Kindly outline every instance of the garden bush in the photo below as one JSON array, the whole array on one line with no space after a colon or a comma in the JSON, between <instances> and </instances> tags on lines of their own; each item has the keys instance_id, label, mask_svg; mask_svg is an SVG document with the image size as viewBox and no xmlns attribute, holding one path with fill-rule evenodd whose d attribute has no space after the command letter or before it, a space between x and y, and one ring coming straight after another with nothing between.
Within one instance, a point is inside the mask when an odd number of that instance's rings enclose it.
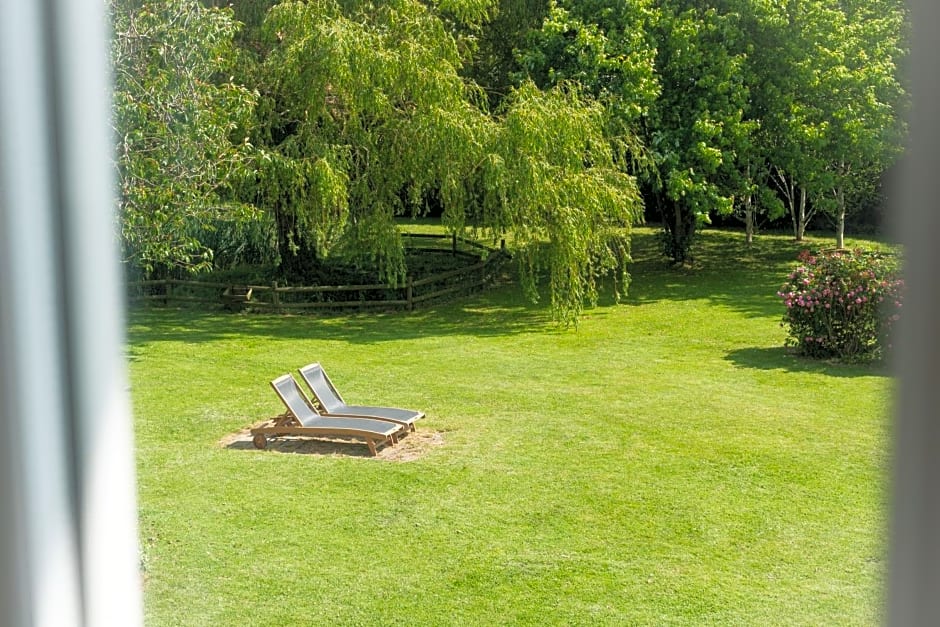
<instances>
[{"instance_id":1,"label":"garden bush","mask_svg":"<svg viewBox=\"0 0 940 627\"><path fill-rule=\"evenodd\" d=\"M805 250L798 255L799 264L778 293L786 307L782 324L788 327L787 345L795 347L800 354L815 358L836 358L852 360L881 358L891 347L891 335L901 316L904 283L901 277L901 261L897 254L856 249L820 251L815 253Z\"/></svg>"}]
</instances>

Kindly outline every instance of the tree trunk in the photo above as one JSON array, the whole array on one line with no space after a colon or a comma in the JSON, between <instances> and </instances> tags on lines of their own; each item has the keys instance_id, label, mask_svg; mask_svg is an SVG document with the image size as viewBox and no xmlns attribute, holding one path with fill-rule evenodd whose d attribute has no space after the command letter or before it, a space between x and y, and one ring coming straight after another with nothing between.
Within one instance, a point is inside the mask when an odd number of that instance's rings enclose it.
<instances>
[{"instance_id":1,"label":"tree trunk","mask_svg":"<svg viewBox=\"0 0 940 627\"><path fill-rule=\"evenodd\" d=\"M775 184L785 197L792 224L795 241L802 241L804 228L804 223L803 216L805 208L805 190L802 190L801 199L799 207L797 201L796 186L794 180L779 169L775 168L775 177L772 178Z\"/></svg>"},{"instance_id":2,"label":"tree trunk","mask_svg":"<svg viewBox=\"0 0 940 627\"><path fill-rule=\"evenodd\" d=\"M681 202L677 202L669 198L665 198L660 204L663 208L661 215L663 216L663 253L677 264L692 260L692 256L689 252L695 232L696 223L694 214L683 206Z\"/></svg>"},{"instance_id":3,"label":"tree trunk","mask_svg":"<svg viewBox=\"0 0 940 627\"><path fill-rule=\"evenodd\" d=\"M746 244L749 248L752 244L754 235L756 217L755 214L755 209L753 204L751 195L747 194L744 201L746 236Z\"/></svg>"},{"instance_id":4,"label":"tree trunk","mask_svg":"<svg viewBox=\"0 0 940 627\"><path fill-rule=\"evenodd\" d=\"M680 203L673 202L674 221L673 238L675 243L681 242L683 237L683 226L681 206Z\"/></svg>"},{"instance_id":5,"label":"tree trunk","mask_svg":"<svg viewBox=\"0 0 940 627\"><path fill-rule=\"evenodd\" d=\"M807 192L805 187L797 187L795 180L780 169L774 168L775 176L771 177L775 184L785 197L793 227L794 237L797 242L803 241L807 224L815 213L815 209L807 211Z\"/></svg>"},{"instance_id":6,"label":"tree trunk","mask_svg":"<svg viewBox=\"0 0 940 627\"><path fill-rule=\"evenodd\" d=\"M696 216L680 203L667 198L667 201L671 215L667 217L664 211L664 218L663 222L665 229L664 253L678 264L692 261L690 250L696 227Z\"/></svg>"},{"instance_id":7,"label":"tree trunk","mask_svg":"<svg viewBox=\"0 0 940 627\"><path fill-rule=\"evenodd\" d=\"M753 203L753 198L751 193L746 193L743 200L745 216L746 238L746 245L748 248L752 245L755 227L756 215L755 207ZM747 164L747 181L751 182L751 163Z\"/></svg>"},{"instance_id":8,"label":"tree trunk","mask_svg":"<svg viewBox=\"0 0 940 627\"><path fill-rule=\"evenodd\" d=\"M799 204L797 213L798 217L795 226L795 237L796 241L801 242L803 241L808 220L806 209L806 204L807 194L805 188L800 188Z\"/></svg>"},{"instance_id":9,"label":"tree trunk","mask_svg":"<svg viewBox=\"0 0 940 627\"><path fill-rule=\"evenodd\" d=\"M838 210L836 230L836 246L839 250L844 248L844 237L846 210L844 188L838 187L835 194L836 196Z\"/></svg>"}]
</instances>

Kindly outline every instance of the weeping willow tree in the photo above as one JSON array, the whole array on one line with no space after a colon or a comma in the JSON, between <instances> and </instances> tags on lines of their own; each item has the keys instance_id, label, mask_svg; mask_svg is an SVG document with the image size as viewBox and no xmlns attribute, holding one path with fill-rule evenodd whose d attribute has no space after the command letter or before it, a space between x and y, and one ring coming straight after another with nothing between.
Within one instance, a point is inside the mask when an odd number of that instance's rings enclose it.
<instances>
[{"instance_id":1,"label":"weeping willow tree","mask_svg":"<svg viewBox=\"0 0 940 627\"><path fill-rule=\"evenodd\" d=\"M368 2L319 0L275 4L266 16L257 48L262 51L255 75L260 96L254 142L259 154L254 201L274 212L283 272L303 278L322 259L335 254L375 268L386 280L401 280L406 272L402 243L394 217L425 212L429 197L442 207L444 223L455 232L471 227L495 239L508 235L519 261L523 286L533 299L539 296L540 278L547 275L553 313L563 322L575 321L585 305L596 300L598 279L614 271L624 280L629 252L629 227L638 217L641 204L634 179L615 164L603 109L567 84L542 92L529 82L510 92L495 112L488 111L482 90L461 75L467 51L454 34L453 19L479 24L489 15L490 3L474 0L432 4L411 0L393 0L376 5Z\"/></svg>"},{"instance_id":2,"label":"weeping willow tree","mask_svg":"<svg viewBox=\"0 0 940 627\"><path fill-rule=\"evenodd\" d=\"M531 296L537 299L536 282L543 269L548 273L553 312L567 323L577 319L585 302L596 303L598 279L613 270L621 286L627 286L626 263L629 259L629 227L641 217L642 205L634 178L616 168L611 144L603 134L605 110L598 104L585 102L571 86L562 85L544 93L528 82L511 93L505 108L493 124L489 150L482 169L483 189L491 189L483 204L483 226L497 233L509 232L516 243L521 264L523 285Z\"/></svg>"}]
</instances>

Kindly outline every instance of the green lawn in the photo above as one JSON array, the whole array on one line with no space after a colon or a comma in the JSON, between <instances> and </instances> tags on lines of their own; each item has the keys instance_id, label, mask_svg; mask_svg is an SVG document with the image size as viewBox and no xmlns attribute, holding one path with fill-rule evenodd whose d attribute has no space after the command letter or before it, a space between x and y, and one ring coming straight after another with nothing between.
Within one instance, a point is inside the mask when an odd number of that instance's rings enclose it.
<instances>
[{"instance_id":1,"label":"green lawn","mask_svg":"<svg viewBox=\"0 0 940 627\"><path fill-rule=\"evenodd\" d=\"M739 233L704 231L696 269L674 270L658 257L653 229L636 230L630 295L618 306L606 300L588 312L577 330L556 328L544 306L529 305L508 285L479 297L406 314L279 317L152 309L130 313L129 352L135 412L146 618L149 625L873 625L881 623L892 380L880 367L807 362L785 352L782 308L775 294L799 248L786 236L765 236L748 252ZM267 381L312 361L321 361L349 403L398 405L427 411L409 448L439 435L442 441L411 462L369 457L363 444L335 445L333 454L293 454L219 445L224 437L281 411Z\"/></svg>"}]
</instances>

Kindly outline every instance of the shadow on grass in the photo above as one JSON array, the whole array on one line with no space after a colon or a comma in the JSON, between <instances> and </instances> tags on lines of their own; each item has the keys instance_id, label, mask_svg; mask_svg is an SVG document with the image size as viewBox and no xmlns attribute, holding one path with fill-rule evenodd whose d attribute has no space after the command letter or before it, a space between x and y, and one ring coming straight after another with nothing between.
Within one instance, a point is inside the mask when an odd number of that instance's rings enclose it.
<instances>
[{"instance_id":1,"label":"shadow on grass","mask_svg":"<svg viewBox=\"0 0 940 627\"><path fill-rule=\"evenodd\" d=\"M129 339L132 345L154 341L206 342L229 337L268 337L286 339L305 339L311 337L365 344L447 335L506 336L533 331L564 332L552 320L546 297L541 304L532 304L520 292L518 284L499 285L482 294L410 312L382 312L280 315L268 314L235 314L187 309L135 309L130 314ZM657 234L647 227L634 233L633 240L632 286L622 304L637 306L656 301L707 299L723 303L756 316L772 316L780 313L775 292L786 265L796 253L779 238L770 239L744 252L740 234L720 232L702 234L698 266L690 268L673 268L661 254ZM611 289L606 289L601 296L601 305L612 305ZM590 315L598 315L601 311L594 309Z\"/></svg>"},{"instance_id":2,"label":"shadow on grass","mask_svg":"<svg viewBox=\"0 0 940 627\"><path fill-rule=\"evenodd\" d=\"M702 230L698 235L693 250L693 264L678 267L662 254L658 233L653 228L635 232L632 239L633 261L629 269L633 279L625 304L638 306L660 301L706 300L753 317L767 317L782 316L783 308L776 293L795 263L798 252L814 245L810 242L796 242L784 236L759 236L749 248L741 232L712 229Z\"/></svg>"},{"instance_id":3,"label":"shadow on grass","mask_svg":"<svg viewBox=\"0 0 940 627\"><path fill-rule=\"evenodd\" d=\"M138 309L130 311L128 336L131 346L154 341L207 342L228 338L263 337L286 339L308 339L312 337L362 344L450 335L505 336L541 329L549 332L560 330L553 322L547 306L530 304L511 286L501 286L481 295L412 312L370 313L350 313L331 315L313 315L233 314L182 309Z\"/></svg>"},{"instance_id":4,"label":"shadow on grass","mask_svg":"<svg viewBox=\"0 0 940 627\"><path fill-rule=\"evenodd\" d=\"M297 339L317 338L364 344L448 335L505 336L530 332L565 332L552 322L546 291L542 304L531 304L521 293L517 284L502 284L482 294L412 312L377 312L312 315L233 314L182 309L139 309L131 312L128 333L131 344L130 359L134 358L134 345L151 341L176 341L195 343L246 336ZM645 227L634 231L632 238L632 262L628 268L633 278L628 294L620 303L629 306L642 306L653 302L705 300L752 317L783 317L783 307L776 293L795 263L799 250L821 246L823 239L796 242L784 235L760 235L749 248L739 230L702 229L694 247L694 264L676 268L663 255L656 227ZM612 296L602 293L601 306L612 305ZM596 309L586 313L601 315Z\"/></svg>"},{"instance_id":5,"label":"shadow on grass","mask_svg":"<svg viewBox=\"0 0 940 627\"><path fill-rule=\"evenodd\" d=\"M784 347L774 348L745 348L728 352L725 358L736 365L741 367L764 370L784 370L790 372L803 372L841 378L852 377L883 376L889 375L888 369L882 364L877 363L869 364L850 364L838 362L814 360L794 354L790 349Z\"/></svg>"},{"instance_id":6,"label":"shadow on grass","mask_svg":"<svg viewBox=\"0 0 940 627\"><path fill-rule=\"evenodd\" d=\"M807 234L804 241L798 242L788 233L767 233L758 235L749 247L742 231L736 229L708 228L699 230L692 248L693 262L685 266L676 266L663 255L658 226L650 226L634 230L632 238L633 263L628 267L634 280L625 304L638 305L660 301L706 300L753 317L782 317L784 312L781 299L775 295L797 263L797 256L803 250L816 250L833 247L833 239L829 235ZM861 247L892 248L891 243L863 240Z\"/></svg>"},{"instance_id":7,"label":"shadow on grass","mask_svg":"<svg viewBox=\"0 0 940 627\"><path fill-rule=\"evenodd\" d=\"M365 443L361 440L353 438L333 437L314 438L291 436L269 438L265 450L261 451L253 445L249 427L236 433L226 436L220 443L223 448L235 451L251 451L261 454L291 454L321 456L341 456L373 459ZM401 435L397 444L380 446L374 459L403 462L416 460L422 457L432 449L444 445L444 435L437 431L419 430Z\"/></svg>"}]
</instances>

